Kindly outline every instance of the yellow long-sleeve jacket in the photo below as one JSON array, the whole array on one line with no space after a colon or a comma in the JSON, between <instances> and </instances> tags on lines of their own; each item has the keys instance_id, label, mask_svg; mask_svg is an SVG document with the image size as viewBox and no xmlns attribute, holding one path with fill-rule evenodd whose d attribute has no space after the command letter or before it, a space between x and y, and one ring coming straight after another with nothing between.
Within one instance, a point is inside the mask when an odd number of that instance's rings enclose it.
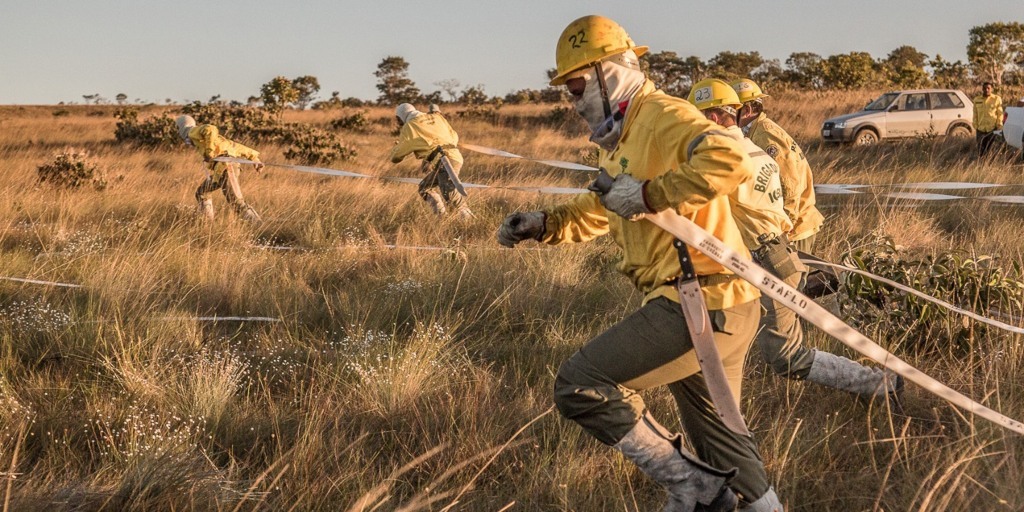
<instances>
[{"instance_id":1,"label":"yellow long-sleeve jacket","mask_svg":"<svg viewBox=\"0 0 1024 512\"><path fill-rule=\"evenodd\" d=\"M810 237L820 230L824 220L823 215L817 210L811 168L801 149L788 133L762 113L752 122L747 136L777 162L780 168L780 179L782 184L785 210L794 225L788 236L790 241L799 241Z\"/></svg>"},{"instance_id":2,"label":"yellow long-sleeve jacket","mask_svg":"<svg viewBox=\"0 0 1024 512\"><path fill-rule=\"evenodd\" d=\"M196 126L189 130L188 135L189 139L200 153L209 170L213 172L216 180L227 164L223 162L213 162L213 158L224 156L246 159L259 162L259 152L242 144L235 142L220 135L219 130L216 126L208 124Z\"/></svg>"},{"instance_id":3,"label":"yellow long-sleeve jacket","mask_svg":"<svg viewBox=\"0 0 1024 512\"><path fill-rule=\"evenodd\" d=\"M982 96L978 96L973 99L974 114L973 115L973 122L975 129L980 132L989 132L1003 128L1003 104L1000 96L991 93L988 97Z\"/></svg>"},{"instance_id":4,"label":"yellow long-sleeve jacket","mask_svg":"<svg viewBox=\"0 0 1024 512\"><path fill-rule=\"evenodd\" d=\"M741 183L753 177L749 158L738 142L724 133L715 131L720 126L708 120L688 102L655 89L653 82L647 81L641 90L633 97L627 110L621 138L615 151L600 150L600 164L612 177L625 172L640 180L650 180L645 187L648 205L657 211L672 208L687 217L741 254L749 256L732 215L727 195ZM582 242L610 233L624 255L618 267L645 294L644 303L659 296L679 301L677 290L665 284L681 274L673 236L648 221L631 222L605 209L595 193L577 195L566 203L546 210L546 231L542 241L551 244ZM757 299L761 293L749 283L741 279L732 279L725 282L711 282L702 289L708 309L724 309ZM691 247L690 252L698 275L730 274L728 270Z\"/></svg>"},{"instance_id":5,"label":"yellow long-sleeve jacket","mask_svg":"<svg viewBox=\"0 0 1024 512\"><path fill-rule=\"evenodd\" d=\"M754 178L742 183L729 194L731 207L745 245L752 250L760 246L757 238L764 233L773 237L789 233L794 226L784 209L782 187L779 175L779 166L770 156L743 134L741 129L734 125L723 130L740 141L751 160L754 172Z\"/></svg>"},{"instance_id":6,"label":"yellow long-sleeve jacket","mask_svg":"<svg viewBox=\"0 0 1024 512\"><path fill-rule=\"evenodd\" d=\"M458 140L458 135L441 113L425 113L421 112L407 122L402 126L397 144L390 153L390 158L393 163L400 163L408 154L413 154L418 158L423 159L429 157L435 148L439 146L445 147L444 153L456 168L460 167L463 162L463 157L457 148Z\"/></svg>"}]
</instances>

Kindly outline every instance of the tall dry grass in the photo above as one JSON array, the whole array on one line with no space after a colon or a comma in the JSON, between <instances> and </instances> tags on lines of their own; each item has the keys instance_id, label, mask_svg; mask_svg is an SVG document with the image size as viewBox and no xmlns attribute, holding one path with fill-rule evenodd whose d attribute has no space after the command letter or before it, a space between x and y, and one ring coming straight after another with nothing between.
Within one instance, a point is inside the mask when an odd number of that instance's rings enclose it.
<instances>
[{"instance_id":1,"label":"tall dry grass","mask_svg":"<svg viewBox=\"0 0 1024 512\"><path fill-rule=\"evenodd\" d=\"M245 196L267 221L255 226L239 222L216 196L219 218L210 224L195 221L192 196L202 177L199 158L185 148L151 150L115 144L112 109L100 107L1 107L0 112L0 189L0 275L81 284L78 290L0 281L0 461L7 510L278 510L649 510L661 503L660 491L625 461L550 411L552 378L561 360L638 305L641 298L613 268L618 253L606 239L580 247L499 249L493 235L505 213L552 204L558 197L496 190L474 190L470 199L477 217L471 221L435 220L409 185L318 176L271 168L261 175L242 173ZM744 406L776 489L793 510L1020 510L1024 505L1021 439L910 387L905 418L835 392L777 378L754 356L748 365ZM978 162L969 146L919 140L861 149L816 143L820 120L866 102L861 93L788 93L772 98L773 115L804 144L821 183L891 183L940 180L1017 183L1021 169L1006 158ZM820 198L827 220L817 251L831 259L882 234L921 254L958 249L1001 255L1006 265L1021 261L1021 210L972 200L949 203L894 202L867 196L853 199ZM1020 338L989 331L966 360L953 354L903 354L904 333L884 326L869 334L934 376L1016 418L1024 417ZM577 121L552 122L550 106L504 107L494 123L448 113L464 141L536 157L580 161L594 158ZM111 184L107 191L61 191L37 185L35 170L67 146L88 149L104 166ZM589 175L467 153L464 180L481 183L583 186ZM393 141L390 109L372 108L368 132L338 134L360 152L357 160L333 166L374 175L418 176L416 162L392 166L385 157ZM676 414L670 396L657 390L645 395L654 413L669 425ZM287 120L325 125L348 112L289 112ZM281 322L201 322L199 316L267 316ZM809 344L850 355L840 344L812 331ZM283 162L281 147L259 147L267 162Z\"/></svg>"}]
</instances>

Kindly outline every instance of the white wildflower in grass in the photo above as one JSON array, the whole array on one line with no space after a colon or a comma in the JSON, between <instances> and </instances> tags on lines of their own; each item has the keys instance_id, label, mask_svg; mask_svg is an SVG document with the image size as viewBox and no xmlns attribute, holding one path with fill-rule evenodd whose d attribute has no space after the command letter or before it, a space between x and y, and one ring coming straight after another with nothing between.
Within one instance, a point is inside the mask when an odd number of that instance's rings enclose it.
<instances>
[{"instance_id":1,"label":"white wildflower in grass","mask_svg":"<svg viewBox=\"0 0 1024 512\"><path fill-rule=\"evenodd\" d=\"M28 219L23 219L16 222L12 227L12 231L21 232L35 232L42 224L39 222Z\"/></svg>"},{"instance_id":2,"label":"white wildflower in grass","mask_svg":"<svg viewBox=\"0 0 1024 512\"><path fill-rule=\"evenodd\" d=\"M336 345L338 349L352 353L360 353L394 342L394 334L379 330L362 330L355 326L349 326L344 337L338 341L332 343L332 345Z\"/></svg>"},{"instance_id":3,"label":"white wildflower in grass","mask_svg":"<svg viewBox=\"0 0 1024 512\"><path fill-rule=\"evenodd\" d=\"M343 245L350 246L365 246L370 244L370 238L356 227L348 226L342 232Z\"/></svg>"},{"instance_id":4,"label":"white wildflower in grass","mask_svg":"<svg viewBox=\"0 0 1024 512\"><path fill-rule=\"evenodd\" d=\"M123 415L115 417L111 415L101 416L92 420L91 425L98 439L97 448L101 456L122 463L140 460L185 457L197 446L197 441L206 430L206 419L190 416L183 417L171 415L131 403Z\"/></svg>"},{"instance_id":5,"label":"white wildflower in grass","mask_svg":"<svg viewBox=\"0 0 1024 512\"><path fill-rule=\"evenodd\" d=\"M57 238L57 253L68 256L76 256L101 251L106 247L106 243L102 236L84 231L76 231Z\"/></svg>"},{"instance_id":6,"label":"white wildflower in grass","mask_svg":"<svg viewBox=\"0 0 1024 512\"><path fill-rule=\"evenodd\" d=\"M22 300L14 300L0 306L0 323L8 325L15 334L24 335L42 332L58 332L63 330L73 323L72 317L66 312L59 309L42 298Z\"/></svg>"},{"instance_id":7,"label":"white wildflower in grass","mask_svg":"<svg viewBox=\"0 0 1024 512\"><path fill-rule=\"evenodd\" d=\"M384 294L389 296L404 295L421 289L425 286L416 280L410 279L405 279L405 280L394 282L389 282L383 289Z\"/></svg>"},{"instance_id":8,"label":"white wildflower in grass","mask_svg":"<svg viewBox=\"0 0 1024 512\"><path fill-rule=\"evenodd\" d=\"M257 379L270 384L285 384L294 382L307 368L307 359L306 352L299 351L285 339L277 338L268 344L262 341L256 350L243 348L254 344L254 340L232 340L228 342L230 357L234 358L236 363L244 366L243 371L238 372L238 387L246 385Z\"/></svg>"},{"instance_id":9,"label":"white wildflower in grass","mask_svg":"<svg viewBox=\"0 0 1024 512\"><path fill-rule=\"evenodd\" d=\"M179 394L183 411L195 417L203 418L212 424L217 424L224 415L241 388L250 365L232 351L218 352L213 353L205 351L184 367L186 376L179 386Z\"/></svg>"},{"instance_id":10,"label":"white wildflower in grass","mask_svg":"<svg viewBox=\"0 0 1024 512\"><path fill-rule=\"evenodd\" d=\"M33 422L37 412L17 394L16 388L0 375L0 437L0 447L4 446L7 442L12 440L18 435L19 431L25 424Z\"/></svg>"},{"instance_id":11,"label":"white wildflower in grass","mask_svg":"<svg viewBox=\"0 0 1024 512\"><path fill-rule=\"evenodd\" d=\"M408 340L392 339L382 346L350 361L347 367L358 376L357 390L362 399L381 414L387 416L409 406L424 395L443 391L446 383L456 372L454 359L449 351L453 338L443 325L434 323L427 325L418 325Z\"/></svg>"}]
</instances>

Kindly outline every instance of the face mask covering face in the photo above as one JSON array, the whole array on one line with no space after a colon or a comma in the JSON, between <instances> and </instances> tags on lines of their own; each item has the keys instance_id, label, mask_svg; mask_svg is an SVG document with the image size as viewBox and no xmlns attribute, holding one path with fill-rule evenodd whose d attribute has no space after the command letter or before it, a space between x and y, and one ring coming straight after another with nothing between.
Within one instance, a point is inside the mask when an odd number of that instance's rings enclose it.
<instances>
[{"instance_id":1,"label":"face mask covering face","mask_svg":"<svg viewBox=\"0 0 1024 512\"><path fill-rule=\"evenodd\" d=\"M605 115L604 102L596 73L596 69L591 66L583 77L586 82L586 86L582 95L574 104L575 110L587 123L592 133L596 132L604 123L608 116Z\"/></svg>"},{"instance_id":2,"label":"face mask covering face","mask_svg":"<svg viewBox=\"0 0 1024 512\"><path fill-rule=\"evenodd\" d=\"M600 83L597 76L598 70L594 67L589 68L584 76L587 84L582 96L575 104L576 111L584 118L592 132L591 141L610 151L614 149L621 135L622 124L629 101L642 87L646 79L640 69L634 52L630 51L612 57L602 62L601 67L608 93L608 103L612 115L606 115L604 99L602 97Z\"/></svg>"}]
</instances>

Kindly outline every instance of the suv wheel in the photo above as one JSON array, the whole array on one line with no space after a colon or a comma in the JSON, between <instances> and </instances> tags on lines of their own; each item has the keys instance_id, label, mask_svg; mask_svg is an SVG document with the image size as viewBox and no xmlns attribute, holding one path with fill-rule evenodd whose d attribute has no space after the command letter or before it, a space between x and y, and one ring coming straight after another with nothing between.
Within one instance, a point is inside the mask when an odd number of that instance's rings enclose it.
<instances>
[{"instance_id":1,"label":"suv wheel","mask_svg":"<svg viewBox=\"0 0 1024 512\"><path fill-rule=\"evenodd\" d=\"M862 128L856 132L854 139L854 144L860 146L875 145L879 139L877 134L872 130L868 128Z\"/></svg>"},{"instance_id":2,"label":"suv wheel","mask_svg":"<svg viewBox=\"0 0 1024 512\"><path fill-rule=\"evenodd\" d=\"M965 126L961 125L953 126L948 133L948 136L952 138L963 139L969 138L971 135L970 129Z\"/></svg>"}]
</instances>

